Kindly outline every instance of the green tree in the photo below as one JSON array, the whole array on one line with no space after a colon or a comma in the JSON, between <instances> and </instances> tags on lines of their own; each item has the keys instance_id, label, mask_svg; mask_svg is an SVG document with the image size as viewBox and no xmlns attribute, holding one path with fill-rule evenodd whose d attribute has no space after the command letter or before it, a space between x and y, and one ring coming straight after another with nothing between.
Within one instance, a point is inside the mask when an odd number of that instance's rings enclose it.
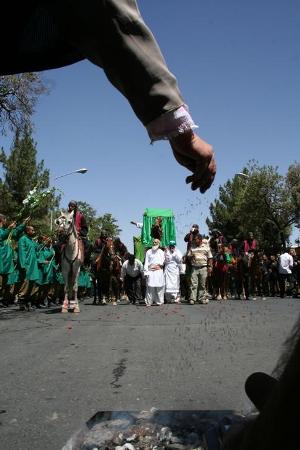
<instances>
[{"instance_id":1,"label":"green tree","mask_svg":"<svg viewBox=\"0 0 300 450\"><path fill-rule=\"evenodd\" d=\"M23 131L16 131L10 153L6 154L2 147L0 154L0 161L3 171L3 176L0 180L0 211L11 218L15 218L23 207L23 201L31 190L38 184L42 189L49 187L49 170L44 168L44 161L37 162L37 148L29 128L25 127ZM58 206L59 201L59 197L45 198L45 202L34 211L34 218L36 223L45 224L49 224L48 213L48 209L50 205Z\"/></svg>"},{"instance_id":2,"label":"green tree","mask_svg":"<svg viewBox=\"0 0 300 450\"><path fill-rule=\"evenodd\" d=\"M270 166L259 166L256 161L251 161L242 171L247 176L242 178L236 175L232 180L228 180L224 185L219 188L219 197L210 206L211 218L206 219L210 229L218 228L230 239L244 236L250 231L254 232L262 248L275 250L284 245L290 236L292 226L299 223L300 211L300 164L296 163L290 166L285 176L278 173L278 168Z\"/></svg>"},{"instance_id":3,"label":"green tree","mask_svg":"<svg viewBox=\"0 0 300 450\"><path fill-rule=\"evenodd\" d=\"M25 73L21 74L4 76L0 76L0 130L3 135L8 130L13 130L22 129L26 127L31 127L31 117L34 112L37 101L40 95L48 93L48 89L42 80L40 75L36 73Z\"/></svg>"},{"instance_id":4,"label":"green tree","mask_svg":"<svg viewBox=\"0 0 300 450\"><path fill-rule=\"evenodd\" d=\"M97 211L88 203L84 201L78 201L78 208L84 215L87 221L89 228L89 232L88 237L93 243L97 237L98 237L102 231L106 231L109 235L113 237L117 237L122 230L119 228L117 219L114 218L111 213L106 213L102 216L97 216Z\"/></svg>"}]
</instances>

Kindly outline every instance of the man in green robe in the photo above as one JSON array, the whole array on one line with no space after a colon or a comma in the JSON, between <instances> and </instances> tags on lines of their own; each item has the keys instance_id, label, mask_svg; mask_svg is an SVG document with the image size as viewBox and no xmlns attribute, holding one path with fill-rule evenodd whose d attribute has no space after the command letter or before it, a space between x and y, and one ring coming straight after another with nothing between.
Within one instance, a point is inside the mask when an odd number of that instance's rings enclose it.
<instances>
[{"instance_id":1,"label":"man in green robe","mask_svg":"<svg viewBox=\"0 0 300 450\"><path fill-rule=\"evenodd\" d=\"M7 306L9 302L11 287L12 275L16 270L15 252L13 244L11 239L17 240L23 232L25 228L25 224L21 224L17 226L15 222L11 223L7 228L6 225L7 220L4 215L0 214L0 289L2 297L2 303Z\"/></svg>"},{"instance_id":2,"label":"man in green robe","mask_svg":"<svg viewBox=\"0 0 300 450\"><path fill-rule=\"evenodd\" d=\"M26 226L24 235L18 240L18 259L20 270L20 274L21 284L18 296L21 310L30 310L31 306L31 300L37 291L37 287L36 283L39 279L39 274L37 252L37 245L32 239L35 232L33 226Z\"/></svg>"},{"instance_id":3,"label":"man in green robe","mask_svg":"<svg viewBox=\"0 0 300 450\"><path fill-rule=\"evenodd\" d=\"M52 241L50 237L45 236L43 240L43 244L40 248L38 252L38 263L40 276L37 282L39 285L39 297L41 306L48 306L54 298L55 269L56 268L55 257L55 252L52 245Z\"/></svg>"}]
</instances>

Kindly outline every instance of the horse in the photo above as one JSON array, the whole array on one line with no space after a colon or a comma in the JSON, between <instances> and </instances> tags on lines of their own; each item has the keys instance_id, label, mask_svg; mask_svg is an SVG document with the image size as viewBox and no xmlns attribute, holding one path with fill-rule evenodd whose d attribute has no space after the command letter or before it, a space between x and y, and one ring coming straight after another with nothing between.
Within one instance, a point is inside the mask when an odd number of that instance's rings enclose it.
<instances>
[{"instance_id":1,"label":"horse","mask_svg":"<svg viewBox=\"0 0 300 450\"><path fill-rule=\"evenodd\" d=\"M112 301L113 306L117 304L117 301L120 297L121 287L120 278L122 262L120 257L115 252L113 240L112 238L107 238L106 242L104 243L100 253L95 260L94 266L95 272L95 277L98 287L98 294L102 304Z\"/></svg>"},{"instance_id":2,"label":"horse","mask_svg":"<svg viewBox=\"0 0 300 450\"><path fill-rule=\"evenodd\" d=\"M77 293L78 293L78 279L81 265L83 264L84 254L83 245L78 236L74 221L74 215L73 211L70 213L62 213L60 217L55 222L58 227L58 231L61 243L63 242L61 253L61 263L62 273L64 280L64 299L61 312L63 313L68 312L69 309L76 313L80 312ZM74 293L74 301L72 299Z\"/></svg>"}]
</instances>

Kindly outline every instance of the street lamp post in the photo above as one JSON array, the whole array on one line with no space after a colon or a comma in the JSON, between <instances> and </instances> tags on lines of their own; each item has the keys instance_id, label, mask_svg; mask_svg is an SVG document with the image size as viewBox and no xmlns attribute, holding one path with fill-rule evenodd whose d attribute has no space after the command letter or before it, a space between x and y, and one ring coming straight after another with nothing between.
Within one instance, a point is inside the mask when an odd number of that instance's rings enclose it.
<instances>
[{"instance_id":1,"label":"street lamp post","mask_svg":"<svg viewBox=\"0 0 300 450\"><path fill-rule=\"evenodd\" d=\"M59 176L54 178L54 181L60 178L73 174L77 173L84 174L89 170L85 168L81 168L81 169L76 170Z\"/></svg>"},{"instance_id":2,"label":"street lamp post","mask_svg":"<svg viewBox=\"0 0 300 450\"><path fill-rule=\"evenodd\" d=\"M75 174L77 173L81 174L85 174L88 170L87 168L82 168L56 177L54 179L55 182L58 179L65 177L69 175ZM50 215L50 227L51 233L53 230L53 211L51 208Z\"/></svg>"}]
</instances>

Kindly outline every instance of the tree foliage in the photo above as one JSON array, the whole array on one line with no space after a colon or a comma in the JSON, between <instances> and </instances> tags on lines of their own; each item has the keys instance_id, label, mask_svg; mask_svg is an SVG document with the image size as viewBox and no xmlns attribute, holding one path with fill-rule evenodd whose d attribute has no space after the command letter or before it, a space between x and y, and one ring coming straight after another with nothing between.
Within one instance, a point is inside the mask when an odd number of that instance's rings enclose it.
<instances>
[{"instance_id":1,"label":"tree foliage","mask_svg":"<svg viewBox=\"0 0 300 450\"><path fill-rule=\"evenodd\" d=\"M78 201L78 208L84 215L87 221L89 227L89 231L88 238L93 242L98 238L101 232L104 231L112 237L117 237L122 230L119 228L117 219L114 218L111 213L106 213L102 216L97 216L97 211L88 203L84 201Z\"/></svg>"},{"instance_id":2,"label":"tree foliage","mask_svg":"<svg viewBox=\"0 0 300 450\"><path fill-rule=\"evenodd\" d=\"M48 88L46 87L39 74L35 73L26 73L22 74L3 76L0 77L0 128L2 135L8 130L18 130L30 127L31 125L31 117L33 113L39 96L48 92Z\"/></svg>"},{"instance_id":3,"label":"tree foliage","mask_svg":"<svg viewBox=\"0 0 300 450\"><path fill-rule=\"evenodd\" d=\"M6 215L12 219L15 219L23 206L23 201L31 190L38 184L41 189L49 187L49 170L44 168L44 161L37 162L37 148L32 136L31 132L26 126L23 131L16 131L10 153L6 154L2 147L0 154L0 163L2 166L3 175L0 179L0 212ZM34 218L36 223L44 224L43 229L49 225L48 213L50 207L58 206L59 201L59 197L46 198L44 203L34 211Z\"/></svg>"},{"instance_id":4,"label":"tree foliage","mask_svg":"<svg viewBox=\"0 0 300 450\"><path fill-rule=\"evenodd\" d=\"M284 245L290 235L292 226L298 224L300 220L300 164L296 163L290 166L285 176L278 173L278 168L271 166L259 166L257 162L251 160L243 170L247 177L240 177L236 175L219 188L219 197L210 206L211 218L206 219L210 229L217 228L229 239L245 236L248 232L252 231L259 241L261 246L268 249L274 249Z\"/></svg>"}]
</instances>

